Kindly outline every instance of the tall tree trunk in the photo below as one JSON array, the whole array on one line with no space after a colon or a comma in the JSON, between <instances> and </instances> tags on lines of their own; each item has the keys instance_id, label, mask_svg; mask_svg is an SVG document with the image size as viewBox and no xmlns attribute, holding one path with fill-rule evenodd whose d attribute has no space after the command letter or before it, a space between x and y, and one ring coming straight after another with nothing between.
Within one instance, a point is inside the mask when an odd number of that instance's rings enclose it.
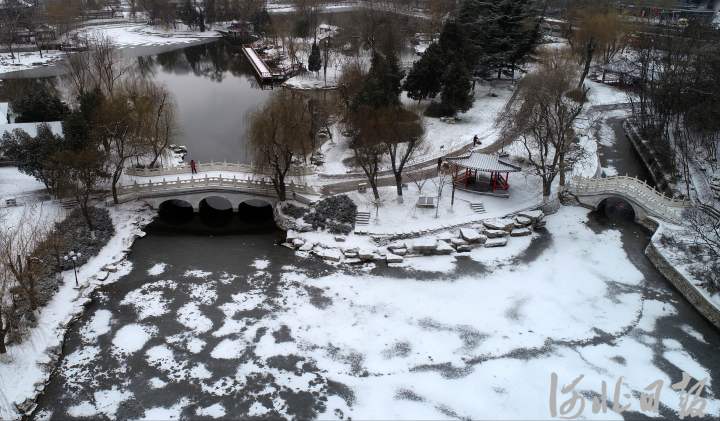
<instances>
[{"instance_id":1,"label":"tall tree trunk","mask_svg":"<svg viewBox=\"0 0 720 421\"><path fill-rule=\"evenodd\" d=\"M275 189L278 196L278 200L281 201L286 201L287 199L287 189L284 181L284 177L280 176L277 176L276 180L274 180Z\"/></svg>"},{"instance_id":2,"label":"tall tree trunk","mask_svg":"<svg viewBox=\"0 0 720 421\"><path fill-rule=\"evenodd\" d=\"M377 181L376 177L370 177L369 179L369 183L373 192L374 198L377 200L381 199L380 198L379 192L378 190Z\"/></svg>"},{"instance_id":3,"label":"tall tree trunk","mask_svg":"<svg viewBox=\"0 0 720 421\"><path fill-rule=\"evenodd\" d=\"M547 180L543 179L543 203L545 203L549 202L549 199L552 192L552 182Z\"/></svg>"},{"instance_id":4,"label":"tall tree trunk","mask_svg":"<svg viewBox=\"0 0 720 421\"><path fill-rule=\"evenodd\" d=\"M402 184L403 183L402 174L397 172L394 174L395 178L397 191L398 196L401 198L403 197Z\"/></svg>"},{"instance_id":5,"label":"tall tree trunk","mask_svg":"<svg viewBox=\"0 0 720 421\"><path fill-rule=\"evenodd\" d=\"M5 354L7 351L5 343L5 338L7 335L7 323L1 320L0 324L3 324L0 328L0 354Z\"/></svg>"},{"instance_id":6,"label":"tall tree trunk","mask_svg":"<svg viewBox=\"0 0 720 421\"><path fill-rule=\"evenodd\" d=\"M111 187L113 199L115 204L119 204L119 199L117 185L118 181L122 172L121 168L119 172L117 169L113 175L113 177Z\"/></svg>"},{"instance_id":7,"label":"tall tree trunk","mask_svg":"<svg viewBox=\"0 0 720 421\"><path fill-rule=\"evenodd\" d=\"M595 48L594 45L594 41L591 41L586 44L585 59L584 67L578 84L578 88L582 88L583 85L586 78L589 73Z\"/></svg>"}]
</instances>

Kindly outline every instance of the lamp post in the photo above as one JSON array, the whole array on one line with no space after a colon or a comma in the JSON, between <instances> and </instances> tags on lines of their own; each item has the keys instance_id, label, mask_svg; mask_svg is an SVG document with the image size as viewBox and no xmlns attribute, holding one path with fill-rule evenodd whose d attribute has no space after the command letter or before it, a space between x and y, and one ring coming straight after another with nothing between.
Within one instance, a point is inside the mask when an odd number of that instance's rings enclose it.
<instances>
[{"instance_id":1,"label":"lamp post","mask_svg":"<svg viewBox=\"0 0 720 421\"><path fill-rule=\"evenodd\" d=\"M80 252L76 253L76 252L72 250L62 258L66 261L72 261L76 285L76 287L79 287L76 264L78 258L82 256Z\"/></svg>"}]
</instances>

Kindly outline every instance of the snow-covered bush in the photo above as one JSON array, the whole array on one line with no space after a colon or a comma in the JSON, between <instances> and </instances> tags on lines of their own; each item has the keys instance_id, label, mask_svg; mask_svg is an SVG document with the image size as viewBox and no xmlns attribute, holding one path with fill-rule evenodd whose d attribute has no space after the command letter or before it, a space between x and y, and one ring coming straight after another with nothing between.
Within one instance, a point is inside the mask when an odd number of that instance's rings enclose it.
<instances>
[{"instance_id":1,"label":"snow-covered bush","mask_svg":"<svg viewBox=\"0 0 720 421\"><path fill-rule=\"evenodd\" d=\"M356 204L346 195L338 195L323 200L317 203L313 209L303 217L304 221L313 226L314 229L328 229L331 233L340 234L348 234L354 227L357 210Z\"/></svg>"}]
</instances>

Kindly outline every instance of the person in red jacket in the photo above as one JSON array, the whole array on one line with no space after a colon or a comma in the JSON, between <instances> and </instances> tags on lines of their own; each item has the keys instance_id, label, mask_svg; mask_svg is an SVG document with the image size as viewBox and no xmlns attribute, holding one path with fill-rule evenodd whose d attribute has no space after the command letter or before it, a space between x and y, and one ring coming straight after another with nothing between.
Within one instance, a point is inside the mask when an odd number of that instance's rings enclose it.
<instances>
[{"instance_id":1,"label":"person in red jacket","mask_svg":"<svg viewBox=\"0 0 720 421\"><path fill-rule=\"evenodd\" d=\"M193 160L190 161L191 173L193 174L197 174L197 169L196 162Z\"/></svg>"}]
</instances>

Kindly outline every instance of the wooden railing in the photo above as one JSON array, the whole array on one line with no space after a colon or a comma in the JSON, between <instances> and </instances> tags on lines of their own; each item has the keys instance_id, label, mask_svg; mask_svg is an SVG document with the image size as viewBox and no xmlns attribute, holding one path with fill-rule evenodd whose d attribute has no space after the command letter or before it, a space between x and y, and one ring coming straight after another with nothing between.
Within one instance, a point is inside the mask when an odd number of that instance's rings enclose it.
<instances>
[{"instance_id":1,"label":"wooden railing","mask_svg":"<svg viewBox=\"0 0 720 421\"><path fill-rule=\"evenodd\" d=\"M578 196L586 195L613 194L633 200L652 214L662 217L669 220L676 221L680 218L682 210L691 206L689 201L667 197L645 182L636 178L627 176L615 176L604 178L593 178L575 177L565 189Z\"/></svg>"},{"instance_id":2,"label":"wooden railing","mask_svg":"<svg viewBox=\"0 0 720 421\"><path fill-rule=\"evenodd\" d=\"M252 174L269 174L267 169L254 166L250 164L227 162L213 162L197 163L197 170L203 172L222 172ZM183 164L178 166L158 168L127 168L126 174L132 176L145 177L168 176L191 173L191 168L189 164ZM304 166L293 166L288 173L289 176L303 176L312 175L314 172L312 168Z\"/></svg>"}]
</instances>

